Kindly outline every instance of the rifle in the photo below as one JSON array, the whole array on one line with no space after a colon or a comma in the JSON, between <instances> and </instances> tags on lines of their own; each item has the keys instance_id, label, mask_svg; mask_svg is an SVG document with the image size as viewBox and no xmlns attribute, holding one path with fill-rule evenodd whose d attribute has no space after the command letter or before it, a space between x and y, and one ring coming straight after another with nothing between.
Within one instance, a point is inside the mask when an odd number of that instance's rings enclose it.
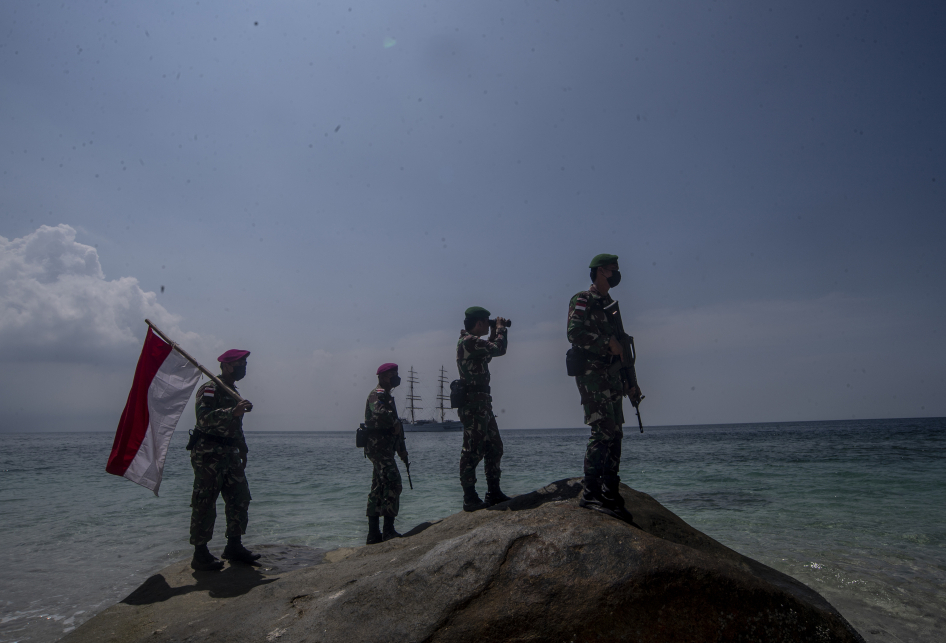
<instances>
[{"instance_id":1,"label":"rifle","mask_svg":"<svg viewBox=\"0 0 946 643\"><path fill-rule=\"evenodd\" d=\"M638 386L635 364L636 360L636 352L634 344L634 339L625 332L618 302L616 300L604 307L604 311L611 316L613 326L617 331L617 338L623 348L622 365L619 372L624 390L632 389ZM638 400L628 395L637 416L640 432L643 433L643 426L640 414L639 405L645 396L641 395Z\"/></svg>"}]
</instances>

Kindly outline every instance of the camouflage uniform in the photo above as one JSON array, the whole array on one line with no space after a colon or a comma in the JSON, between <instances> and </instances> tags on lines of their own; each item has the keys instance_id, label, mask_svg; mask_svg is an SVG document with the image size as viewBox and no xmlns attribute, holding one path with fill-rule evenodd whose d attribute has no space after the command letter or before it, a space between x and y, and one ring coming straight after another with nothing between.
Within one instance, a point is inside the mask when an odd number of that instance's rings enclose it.
<instances>
[{"instance_id":1,"label":"camouflage uniform","mask_svg":"<svg viewBox=\"0 0 946 643\"><path fill-rule=\"evenodd\" d=\"M613 301L609 294L600 294L596 286L592 285L589 290L581 292L572 297L569 304L567 336L572 345L584 350L587 362L584 372L575 378L584 411L584 422L591 427L591 435L587 446L584 464L584 476L594 478L618 474L620 464L624 417L622 408L623 388L617 366L619 358L610 354L608 347L610 337L616 335L603 308Z\"/></svg>"},{"instance_id":2,"label":"camouflage uniform","mask_svg":"<svg viewBox=\"0 0 946 643\"><path fill-rule=\"evenodd\" d=\"M206 544L211 540L216 516L215 505L218 495L222 494L225 505L227 538L238 537L245 533L248 520L248 507L251 497L244 471L247 448L242 427L242 416L234 417L232 413L237 401L222 390L218 390L214 382L209 382L198 389L196 397L196 412L197 420L195 431L205 435L196 440L191 452L191 462L195 475L191 505L192 509L190 532L190 543L197 546Z\"/></svg>"},{"instance_id":3,"label":"camouflage uniform","mask_svg":"<svg viewBox=\"0 0 946 643\"><path fill-rule=\"evenodd\" d=\"M365 426L368 430L365 456L372 461L373 473L366 514L369 517L394 517L398 515L399 507L399 499L402 489L401 477L394 458L396 453L406 463L408 458L403 431L398 419L395 403L392 395L379 386L370 393L366 403L365 414Z\"/></svg>"},{"instance_id":4,"label":"camouflage uniform","mask_svg":"<svg viewBox=\"0 0 946 643\"><path fill-rule=\"evenodd\" d=\"M491 404L492 399L489 390L490 377L488 365L492 358L504 355L507 349L507 328L497 329L497 335L494 342L481 339L463 330L457 343L457 362L459 374L466 391L464 404L457 411L464 428L464 434L460 460L460 482L465 488L476 484L476 467L483 459L487 481L498 482L501 474L500 463L503 453L503 445Z\"/></svg>"}]
</instances>

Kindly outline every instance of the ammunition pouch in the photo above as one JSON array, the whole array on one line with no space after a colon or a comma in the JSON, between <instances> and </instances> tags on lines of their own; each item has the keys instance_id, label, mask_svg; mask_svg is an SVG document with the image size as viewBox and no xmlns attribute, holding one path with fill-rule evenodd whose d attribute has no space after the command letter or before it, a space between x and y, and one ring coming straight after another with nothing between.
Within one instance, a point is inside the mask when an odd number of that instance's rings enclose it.
<instances>
[{"instance_id":1,"label":"ammunition pouch","mask_svg":"<svg viewBox=\"0 0 946 643\"><path fill-rule=\"evenodd\" d=\"M190 431L190 438L185 449L192 450L196 447L198 440L205 440L226 446L241 446L237 439L214 435L203 432L195 428Z\"/></svg>"},{"instance_id":2,"label":"ammunition pouch","mask_svg":"<svg viewBox=\"0 0 946 643\"><path fill-rule=\"evenodd\" d=\"M455 409L461 407L464 403L465 392L462 380L455 380L450 383L450 408Z\"/></svg>"},{"instance_id":3,"label":"ammunition pouch","mask_svg":"<svg viewBox=\"0 0 946 643\"><path fill-rule=\"evenodd\" d=\"M356 431L356 448L364 448L367 446L368 438L372 435L377 435L381 434L386 435L390 435L392 431L388 428L369 428L363 422Z\"/></svg>"},{"instance_id":4,"label":"ammunition pouch","mask_svg":"<svg viewBox=\"0 0 946 643\"><path fill-rule=\"evenodd\" d=\"M474 396L482 398L482 395L489 395L491 391L490 385L482 386L477 386L469 385L460 380L455 380L450 384L451 391L450 398L451 408L459 408L465 405L480 400L474 399Z\"/></svg>"},{"instance_id":5,"label":"ammunition pouch","mask_svg":"<svg viewBox=\"0 0 946 643\"><path fill-rule=\"evenodd\" d=\"M589 352L577 346L572 346L566 353L566 367L567 375L571 377L582 375L585 373L589 359Z\"/></svg>"}]
</instances>

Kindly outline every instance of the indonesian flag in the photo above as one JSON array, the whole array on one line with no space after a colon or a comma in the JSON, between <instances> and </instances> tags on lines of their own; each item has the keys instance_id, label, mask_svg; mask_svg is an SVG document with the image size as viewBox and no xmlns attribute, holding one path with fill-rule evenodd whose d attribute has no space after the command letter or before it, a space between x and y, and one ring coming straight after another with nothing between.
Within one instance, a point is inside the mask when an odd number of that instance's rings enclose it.
<instances>
[{"instance_id":1,"label":"indonesian flag","mask_svg":"<svg viewBox=\"0 0 946 643\"><path fill-rule=\"evenodd\" d=\"M192 394L201 372L149 328L137 366L133 382L116 434L106 468L108 473L124 477L153 491L157 497L169 443L180 417Z\"/></svg>"}]
</instances>

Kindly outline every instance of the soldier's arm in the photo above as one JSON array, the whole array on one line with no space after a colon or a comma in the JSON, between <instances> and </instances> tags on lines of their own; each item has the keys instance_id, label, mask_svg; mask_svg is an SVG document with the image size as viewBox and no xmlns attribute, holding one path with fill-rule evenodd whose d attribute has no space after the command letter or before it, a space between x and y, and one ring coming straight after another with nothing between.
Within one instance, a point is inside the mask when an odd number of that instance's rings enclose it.
<instances>
[{"instance_id":1,"label":"soldier's arm","mask_svg":"<svg viewBox=\"0 0 946 643\"><path fill-rule=\"evenodd\" d=\"M608 347L610 340L610 333L601 331L589 316L590 312L591 301L579 294L572 298L569 307L567 330L567 337L570 343L583 349L599 355L609 355Z\"/></svg>"},{"instance_id":2,"label":"soldier's arm","mask_svg":"<svg viewBox=\"0 0 946 643\"><path fill-rule=\"evenodd\" d=\"M481 358L502 356L506 353L508 341L507 338L507 329L504 327L497 330L496 337L494 340L477 339L470 353L470 358Z\"/></svg>"},{"instance_id":3,"label":"soldier's arm","mask_svg":"<svg viewBox=\"0 0 946 643\"><path fill-rule=\"evenodd\" d=\"M395 428L398 438L396 442L396 452L400 459L406 464L410 461L406 447L404 431L402 424L398 421Z\"/></svg>"}]
</instances>

